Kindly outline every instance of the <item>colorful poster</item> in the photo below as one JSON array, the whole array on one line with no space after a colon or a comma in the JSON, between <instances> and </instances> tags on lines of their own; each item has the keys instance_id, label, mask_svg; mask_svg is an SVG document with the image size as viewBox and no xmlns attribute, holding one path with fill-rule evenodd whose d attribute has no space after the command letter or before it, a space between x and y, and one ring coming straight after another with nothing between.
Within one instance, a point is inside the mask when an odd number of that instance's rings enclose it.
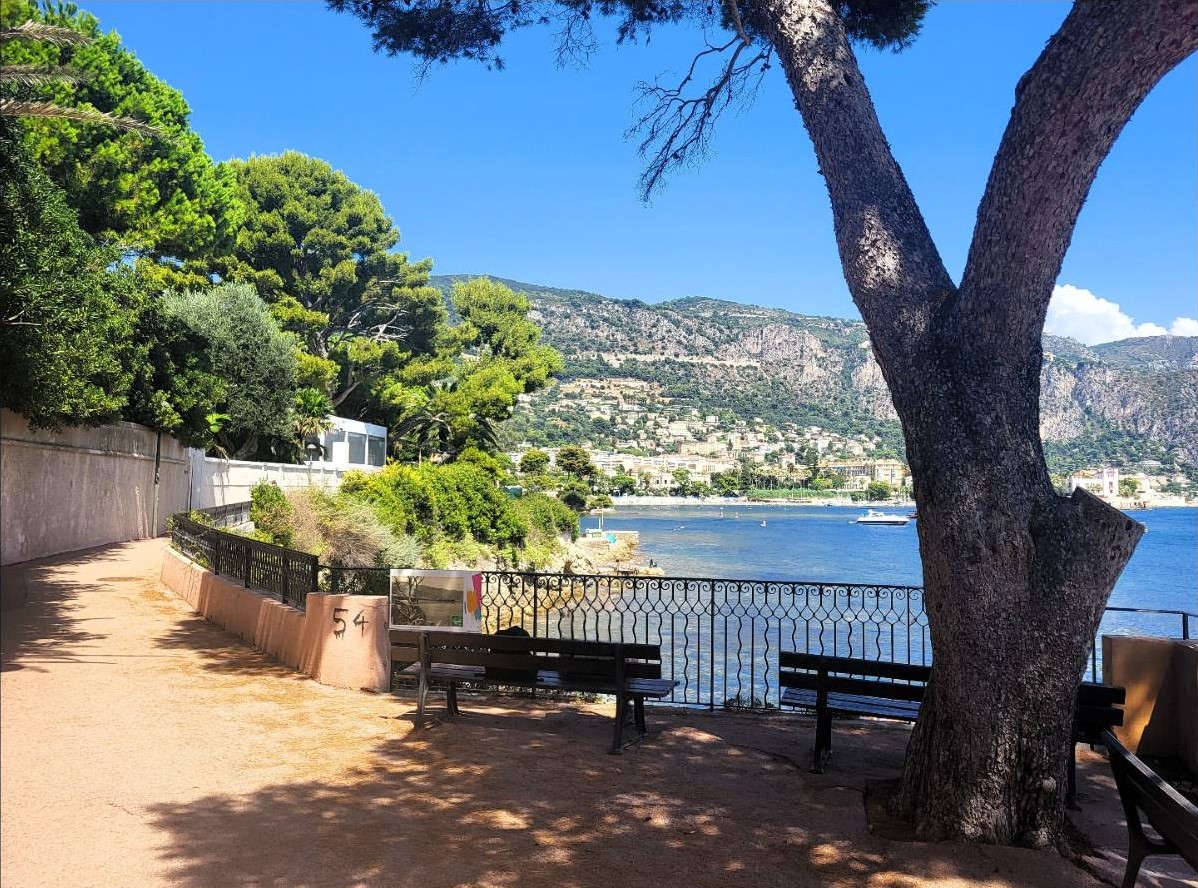
<instances>
[{"instance_id":1,"label":"colorful poster","mask_svg":"<svg viewBox=\"0 0 1198 888\"><path fill-rule=\"evenodd\" d=\"M392 626L432 626L461 629L474 632L482 632L482 574L472 571L442 570L393 569L390 573L390 618Z\"/></svg>"}]
</instances>

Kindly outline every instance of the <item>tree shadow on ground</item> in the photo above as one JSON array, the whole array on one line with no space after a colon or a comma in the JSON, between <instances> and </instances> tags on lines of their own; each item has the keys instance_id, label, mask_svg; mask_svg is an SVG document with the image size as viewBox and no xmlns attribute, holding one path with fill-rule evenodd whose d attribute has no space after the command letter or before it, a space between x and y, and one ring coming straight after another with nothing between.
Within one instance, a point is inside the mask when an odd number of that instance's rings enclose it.
<instances>
[{"instance_id":1,"label":"tree shadow on ground","mask_svg":"<svg viewBox=\"0 0 1198 888\"><path fill-rule=\"evenodd\" d=\"M183 804L159 804L148 809L154 824L166 834L159 853L175 884L185 888L234 885L325 886L573 886L858 886L901 888L923 884L1025 885L1027 872L1045 873L1059 884L1086 884L1074 866L1053 854L1005 849L978 850L960 845L896 845L868 834L860 791L866 777L894 773L906 737L872 730L843 732L840 742L841 770L813 776L794 764L797 738L808 736L809 720L654 712L660 731L621 757L605 754L611 721L591 708L464 699L467 714L364 750L312 749L311 771L298 762L296 778L241 795L212 795ZM329 761L362 761L328 776Z\"/></svg>"},{"instance_id":2,"label":"tree shadow on ground","mask_svg":"<svg viewBox=\"0 0 1198 888\"><path fill-rule=\"evenodd\" d=\"M80 617L77 611L82 600L102 590L102 581L80 581L76 575L77 568L85 565L101 570L110 563L116 570L125 562L120 546L107 546L4 567L3 582L13 607L6 607L0 626L0 671L27 669L40 670L49 662L94 664L106 662L105 658L93 656L89 649L94 642L106 636L104 621L117 618Z\"/></svg>"}]
</instances>

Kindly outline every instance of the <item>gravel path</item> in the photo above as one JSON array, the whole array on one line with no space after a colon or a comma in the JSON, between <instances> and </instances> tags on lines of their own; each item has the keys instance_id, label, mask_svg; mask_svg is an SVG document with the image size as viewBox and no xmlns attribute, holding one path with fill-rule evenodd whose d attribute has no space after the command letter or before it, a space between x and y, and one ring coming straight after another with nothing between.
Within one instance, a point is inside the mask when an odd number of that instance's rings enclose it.
<instances>
[{"instance_id":1,"label":"gravel path","mask_svg":"<svg viewBox=\"0 0 1198 888\"><path fill-rule=\"evenodd\" d=\"M901 760L907 729L893 725L838 729L836 766L817 778L787 758L806 748L810 722L674 711L650 716L661 732L619 758L603 754L609 726L602 706L464 699L465 718L412 735L409 700L329 689L279 666L197 616L156 582L163 541L145 541L78 553L6 571L5 584L24 582L26 605L3 615L0 725L0 879L6 888L53 886L295 886L471 886L559 888L782 886L1096 886L1102 883L1053 853L887 841L866 828L862 799L865 779L892 774ZM1095 775L1092 792L1108 793Z\"/></svg>"}]
</instances>

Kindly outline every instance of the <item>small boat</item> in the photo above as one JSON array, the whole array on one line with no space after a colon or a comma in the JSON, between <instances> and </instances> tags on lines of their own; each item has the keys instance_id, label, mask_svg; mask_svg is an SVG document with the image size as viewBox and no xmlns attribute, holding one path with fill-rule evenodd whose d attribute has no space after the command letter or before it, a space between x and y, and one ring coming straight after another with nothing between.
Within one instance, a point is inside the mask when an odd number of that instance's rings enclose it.
<instances>
[{"instance_id":1,"label":"small boat","mask_svg":"<svg viewBox=\"0 0 1198 888\"><path fill-rule=\"evenodd\" d=\"M918 518L917 511L913 511L909 513L907 517L914 520Z\"/></svg>"},{"instance_id":2,"label":"small boat","mask_svg":"<svg viewBox=\"0 0 1198 888\"><path fill-rule=\"evenodd\" d=\"M856 523L862 524L879 525L906 525L910 520L907 516L883 513L872 510L867 510L866 514L861 516L856 519Z\"/></svg>"},{"instance_id":3,"label":"small boat","mask_svg":"<svg viewBox=\"0 0 1198 888\"><path fill-rule=\"evenodd\" d=\"M767 526L767 522L766 520L762 520L760 524L761 527L765 527Z\"/></svg>"}]
</instances>

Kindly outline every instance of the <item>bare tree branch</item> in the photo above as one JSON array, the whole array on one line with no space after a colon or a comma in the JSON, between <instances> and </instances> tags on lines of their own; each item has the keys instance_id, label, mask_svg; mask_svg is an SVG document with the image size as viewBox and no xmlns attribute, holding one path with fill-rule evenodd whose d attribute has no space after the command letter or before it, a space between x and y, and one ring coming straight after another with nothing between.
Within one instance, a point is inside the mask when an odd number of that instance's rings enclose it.
<instances>
[{"instance_id":1,"label":"bare tree branch","mask_svg":"<svg viewBox=\"0 0 1198 888\"><path fill-rule=\"evenodd\" d=\"M1048 304L1079 214L1098 169L1136 108L1161 78L1198 47L1198 4L1190 0L1079 2L1016 89L1016 103L993 166L980 208L953 320L955 328L970 327L972 340L1002 362L1017 362L1039 347Z\"/></svg>"},{"instance_id":2,"label":"bare tree branch","mask_svg":"<svg viewBox=\"0 0 1198 888\"><path fill-rule=\"evenodd\" d=\"M627 131L626 138L641 137L637 151L648 161L639 183L641 198L647 200L659 188L668 172L695 162L706 156L714 127L722 113L735 101L743 108L752 103L770 63L772 47L756 50L741 29L741 34L720 45L709 44L695 55L688 69L674 86L664 85L660 76L653 84L643 82L637 85L638 103L650 106ZM727 56L714 82L704 91L688 94L705 61Z\"/></svg>"}]
</instances>

